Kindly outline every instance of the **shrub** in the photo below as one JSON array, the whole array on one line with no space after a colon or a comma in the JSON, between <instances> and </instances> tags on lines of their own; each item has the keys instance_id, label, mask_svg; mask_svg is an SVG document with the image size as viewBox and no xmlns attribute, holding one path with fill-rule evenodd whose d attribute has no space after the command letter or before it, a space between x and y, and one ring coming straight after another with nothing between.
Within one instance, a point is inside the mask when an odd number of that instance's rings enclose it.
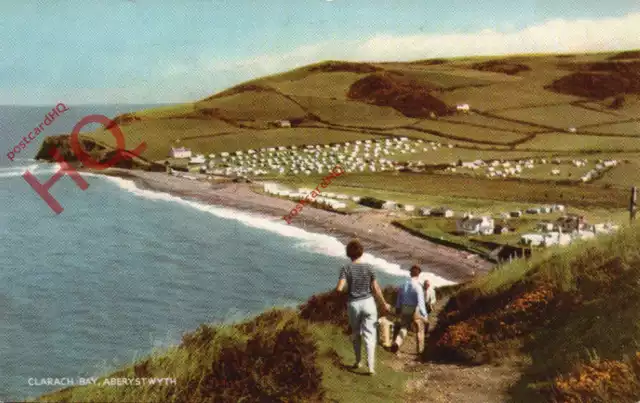
<instances>
[{"instance_id":1,"label":"shrub","mask_svg":"<svg viewBox=\"0 0 640 403\"><path fill-rule=\"evenodd\" d=\"M476 70L483 71L487 71L501 73L511 75L515 75L523 71L529 71L532 69L528 66L523 64L517 63L507 60L492 60L484 62L472 64L471 68Z\"/></svg>"},{"instance_id":2,"label":"shrub","mask_svg":"<svg viewBox=\"0 0 640 403\"><path fill-rule=\"evenodd\" d=\"M617 54L610 57L609 56L609 60L631 59L640 59L640 50L634 50L630 51L626 51L618 53Z\"/></svg>"},{"instance_id":3,"label":"shrub","mask_svg":"<svg viewBox=\"0 0 640 403\"><path fill-rule=\"evenodd\" d=\"M402 78L396 74L384 73L376 73L363 78L353 83L347 94L349 98L381 106L392 107L408 117L429 117L434 113L441 115L451 113L451 109L442 101L432 95L435 89L422 84Z\"/></svg>"},{"instance_id":4,"label":"shrub","mask_svg":"<svg viewBox=\"0 0 640 403\"><path fill-rule=\"evenodd\" d=\"M311 72L342 72L365 73L371 73L382 70L381 69L368 63L343 62L339 61L328 61L312 67L308 70Z\"/></svg>"},{"instance_id":5,"label":"shrub","mask_svg":"<svg viewBox=\"0 0 640 403\"><path fill-rule=\"evenodd\" d=\"M636 402L640 394L640 351L629 363L613 360L596 361L591 363L578 365L574 371L568 375L556 377L553 382L551 387L546 389L549 396L557 401L572 403L579 403L587 401L618 402Z\"/></svg>"},{"instance_id":6,"label":"shrub","mask_svg":"<svg viewBox=\"0 0 640 403\"><path fill-rule=\"evenodd\" d=\"M597 99L602 99L623 94L640 93L640 62L627 63L623 62L599 62L595 63L589 63L572 65L572 67L580 70L556 80L546 88L557 92Z\"/></svg>"},{"instance_id":7,"label":"shrub","mask_svg":"<svg viewBox=\"0 0 640 403\"><path fill-rule=\"evenodd\" d=\"M206 326L202 326L192 334L184 336L181 348L190 351L194 360L208 355L202 349L209 349L212 354L211 362L202 362L200 374L191 374L185 385L178 381L176 387L167 394L179 402L204 401L226 402L247 401L284 401L291 402L318 401L322 399L324 393L321 386L322 374L316 363L318 348L307 323L300 320L294 311L271 310L249 321L235 326L230 333ZM234 330L246 335L246 339L233 334Z\"/></svg>"}]
</instances>

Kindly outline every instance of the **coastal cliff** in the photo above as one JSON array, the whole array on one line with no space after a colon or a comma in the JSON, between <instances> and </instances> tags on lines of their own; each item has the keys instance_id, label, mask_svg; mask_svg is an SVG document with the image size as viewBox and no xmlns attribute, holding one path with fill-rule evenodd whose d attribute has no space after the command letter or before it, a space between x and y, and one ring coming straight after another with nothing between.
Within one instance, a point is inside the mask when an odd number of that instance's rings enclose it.
<instances>
[{"instance_id":1,"label":"coastal cliff","mask_svg":"<svg viewBox=\"0 0 640 403\"><path fill-rule=\"evenodd\" d=\"M108 164L112 167L130 169L140 169L156 171L163 171L166 169L162 165L150 162L142 158L137 157L126 151L122 152L100 144L90 139L80 138L80 143L82 147L92 160L101 164ZM37 153L35 157L36 160L51 162L57 162L53 155L54 149L58 151L65 161L74 166L82 166L82 163L72 149L70 142L70 135L59 135L46 137ZM122 156L111 166L110 161L118 154Z\"/></svg>"}]
</instances>

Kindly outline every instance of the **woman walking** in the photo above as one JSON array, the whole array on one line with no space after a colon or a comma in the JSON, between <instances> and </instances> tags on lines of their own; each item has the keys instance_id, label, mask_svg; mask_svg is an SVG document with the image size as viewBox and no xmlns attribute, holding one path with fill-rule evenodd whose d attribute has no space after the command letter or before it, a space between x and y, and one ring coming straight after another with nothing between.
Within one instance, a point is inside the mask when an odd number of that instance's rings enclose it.
<instances>
[{"instance_id":1,"label":"woman walking","mask_svg":"<svg viewBox=\"0 0 640 403\"><path fill-rule=\"evenodd\" d=\"M378 318L377 308L373 296L375 295L386 311L390 313L391 307L385 300L371 265L360 261L363 254L363 246L359 241L354 239L346 245L346 255L352 260L341 269L338 282L335 290L341 292L347 284L348 290L348 314L349 322L352 332L352 339L355 356L354 370L361 367L361 342L364 337L369 374L374 375L375 371L376 325Z\"/></svg>"}]
</instances>

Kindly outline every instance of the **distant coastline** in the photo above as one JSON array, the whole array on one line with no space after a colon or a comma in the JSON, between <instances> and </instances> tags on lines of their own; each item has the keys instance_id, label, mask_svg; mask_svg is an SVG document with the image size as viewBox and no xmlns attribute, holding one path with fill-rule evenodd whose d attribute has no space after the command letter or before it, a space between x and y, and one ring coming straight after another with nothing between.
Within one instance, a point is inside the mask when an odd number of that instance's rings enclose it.
<instances>
[{"instance_id":1,"label":"distant coastline","mask_svg":"<svg viewBox=\"0 0 640 403\"><path fill-rule=\"evenodd\" d=\"M335 237L343 242L355 236L361 239L369 246L369 250L378 257L400 264L404 269L408 265L416 263L422 265L425 270L448 280L460 282L486 272L492 267L491 263L476 257L470 258L470 254L421 239L391 225L391 221L384 213L374 212L343 215L319 209L310 209L292 225L311 232L322 233ZM169 193L177 196L193 198L206 203L256 213L266 214L275 218L281 217L296 206L294 202L270 197L256 193L247 184L235 183L213 185L209 183L189 180L168 175L164 173L113 168L99 173L132 180L141 188Z\"/></svg>"}]
</instances>

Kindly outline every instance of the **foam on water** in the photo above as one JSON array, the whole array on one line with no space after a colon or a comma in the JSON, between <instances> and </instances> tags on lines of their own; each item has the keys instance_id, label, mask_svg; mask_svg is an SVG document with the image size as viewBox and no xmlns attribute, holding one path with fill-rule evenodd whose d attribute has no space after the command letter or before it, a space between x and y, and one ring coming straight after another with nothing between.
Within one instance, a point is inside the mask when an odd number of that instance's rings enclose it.
<instances>
[{"instance_id":1,"label":"foam on water","mask_svg":"<svg viewBox=\"0 0 640 403\"><path fill-rule=\"evenodd\" d=\"M225 207L210 205L185 199L163 192L138 188L133 181L116 177L83 173L83 175L100 177L139 197L151 200L173 202L211 214L221 218L239 221L249 227L256 228L272 232L282 236L296 239L297 241L294 247L306 248L315 252L331 256L340 257L344 256L345 245L334 237L328 235L309 232L305 230L286 224L279 218L253 213L249 213ZM362 259L363 262L369 263L376 268L391 275L409 277L408 270L402 270L399 265L374 256L365 252ZM433 287L455 284L456 283L429 272L423 272L425 277L429 279Z\"/></svg>"},{"instance_id":2,"label":"foam on water","mask_svg":"<svg viewBox=\"0 0 640 403\"><path fill-rule=\"evenodd\" d=\"M59 164L39 164L35 163L35 164L11 167L4 167L0 168L0 178L12 177L16 177L21 176L28 170L33 174L38 173L51 173L55 172L60 168Z\"/></svg>"}]
</instances>

